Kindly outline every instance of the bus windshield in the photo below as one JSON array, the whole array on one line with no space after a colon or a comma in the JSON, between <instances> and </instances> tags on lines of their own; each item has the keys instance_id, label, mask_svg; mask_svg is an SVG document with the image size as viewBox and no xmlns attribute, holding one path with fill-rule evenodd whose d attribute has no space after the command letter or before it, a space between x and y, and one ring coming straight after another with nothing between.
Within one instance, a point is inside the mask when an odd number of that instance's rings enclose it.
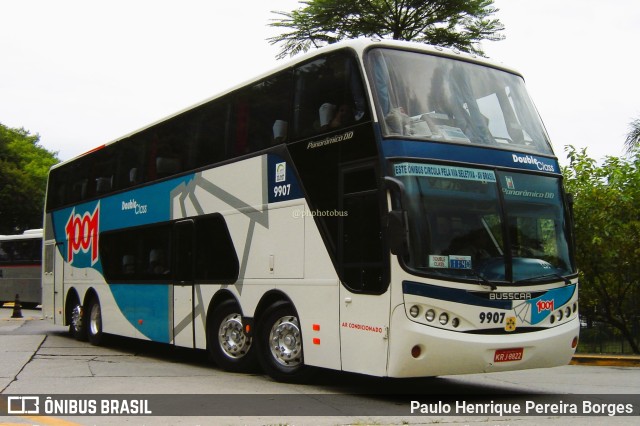
<instances>
[{"instance_id":1,"label":"bus windshield","mask_svg":"<svg viewBox=\"0 0 640 426\"><path fill-rule=\"evenodd\" d=\"M403 182L405 189L403 205L408 214L409 236L409 254L403 259L409 268L419 273L459 279L478 279L496 282L532 282L558 279L574 272L569 251L569 228L565 220L560 182L558 178L509 171L505 172L483 169L405 162L394 165L396 176Z\"/></svg>"},{"instance_id":2,"label":"bus windshield","mask_svg":"<svg viewBox=\"0 0 640 426\"><path fill-rule=\"evenodd\" d=\"M414 139L492 146L542 154L552 154L550 143L537 113L525 90L524 81L520 76L496 69L467 62L415 52L389 49L372 49L368 57L370 79L373 84L382 131L385 137L406 137Z\"/></svg>"}]
</instances>

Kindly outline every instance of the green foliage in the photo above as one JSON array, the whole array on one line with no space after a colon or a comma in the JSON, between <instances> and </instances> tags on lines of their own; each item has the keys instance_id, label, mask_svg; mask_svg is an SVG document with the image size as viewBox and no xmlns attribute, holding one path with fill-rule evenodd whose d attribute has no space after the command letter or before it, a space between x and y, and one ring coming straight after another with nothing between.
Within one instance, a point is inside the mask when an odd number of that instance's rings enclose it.
<instances>
[{"instance_id":1,"label":"green foliage","mask_svg":"<svg viewBox=\"0 0 640 426\"><path fill-rule=\"evenodd\" d=\"M269 26L292 30L268 39L271 44L284 44L277 59L290 56L345 39L361 37L388 38L426 43L454 48L482 55L483 53L478 44L481 40L500 40L505 37L498 33L505 28L498 19L494 19L490 16L499 10L492 5L494 0L307 0L299 2L305 6L291 12L273 11L282 18L274 20Z\"/></svg>"},{"instance_id":2,"label":"green foliage","mask_svg":"<svg viewBox=\"0 0 640 426\"><path fill-rule=\"evenodd\" d=\"M44 198L48 171L50 167L58 162L57 154L49 152L39 145L39 135L32 135L25 129L13 129L0 124L0 234L13 234L29 228L42 228Z\"/></svg>"},{"instance_id":3,"label":"green foliage","mask_svg":"<svg viewBox=\"0 0 640 426\"><path fill-rule=\"evenodd\" d=\"M640 353L638 335L633 332L640 318L638 308L640 304L640 224L640 149L636 149L629 158L607 157L601 165L587 155L586 148L578 151L570 145L567 149L570 166L563 170L567 192L575 194L574 215L576 242L576 260L581 272L581 297L580 304L582 313L592 320L607 323L615 327L632 346L634 353Z\"/></svg>"},{"instance_id":4,"label":"green foliage","mask_svg":"<svg viewBox=\"0 0 640 426\"><path fill-rule=\"evenodd\" d=\"M625 141L625 147L628 153L633 153L634 149L640 148L640 119L636 119L629 124L630 129Z\"/></svg>"}]
</instances>

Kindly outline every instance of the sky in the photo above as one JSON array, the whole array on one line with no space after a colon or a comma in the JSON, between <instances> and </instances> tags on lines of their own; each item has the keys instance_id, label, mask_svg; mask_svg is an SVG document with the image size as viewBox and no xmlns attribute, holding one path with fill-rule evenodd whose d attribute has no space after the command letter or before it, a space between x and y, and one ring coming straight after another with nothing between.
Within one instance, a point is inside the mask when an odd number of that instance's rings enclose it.
<instances>
[{"instance_id":1,"label":"sky","mask_svg":"<svg viewBox=\"0 0 640 426\"><path fill-rule=\"evenodd\" d=\"M276 17L274 10L290 11L300 6L297 0L110 0L0 0L0 123L13 128L24 128L40 137L40 144L48 150L57 152L60 159L67 160L138 129L272 69L281 63L275 59L279 47L269 45L265 39L281 32L267 24ZM505 40L481 43L488 57L518 69L524 76L530 94L539 111L560 162L566 164L565 146L586 147L590 157L601 159L607 155L621 156L630 122L640 117L640 60L637 53L640 40L640 0L495 0L494 5L500 9L495 15L505 26Z\"/></svg>"}]
</instances>

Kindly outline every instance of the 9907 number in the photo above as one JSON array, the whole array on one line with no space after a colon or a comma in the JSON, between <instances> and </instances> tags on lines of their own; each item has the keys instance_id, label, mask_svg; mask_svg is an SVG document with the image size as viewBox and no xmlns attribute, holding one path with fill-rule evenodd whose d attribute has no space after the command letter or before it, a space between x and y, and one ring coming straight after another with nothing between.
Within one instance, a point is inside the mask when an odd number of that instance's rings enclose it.
<instances>
[{"instance_id":1,"label":"9907 number","mask_svg":"<svg viewBox=\"0 0 640 426\"><path fill-rule=\"evenodd\" d=\"M505 313L503 312L494 312L488 311L490 312L480 312L479 317L480 323L489 323L500 324L504 322L505 317Z\"/></svg>"},{"instance_id":2,"label":"9907 number","mask_svg":"<svg viewBox=\"0 0 640 426\"><path fill-rule=\"evenodd\" d=\"M273 188L274 196L276 197L280 197L289 195L291 190L291 185L289 184L285 184L287 185L280 185L276 186Z\"/></svg>"}]
</instances>

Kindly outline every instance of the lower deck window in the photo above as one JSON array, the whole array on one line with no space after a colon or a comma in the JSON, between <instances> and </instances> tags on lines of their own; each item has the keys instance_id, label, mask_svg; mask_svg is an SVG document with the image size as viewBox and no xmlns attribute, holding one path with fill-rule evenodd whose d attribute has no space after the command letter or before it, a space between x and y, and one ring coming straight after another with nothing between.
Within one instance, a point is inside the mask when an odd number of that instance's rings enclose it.
<instances>
[{"instance_id":1,"label":"lower deck window","mask_svg":"<svg viewBox=\"0 0 640 426\"><path fill-rule=\"evenodd\" d=\"M100 255L106 280L112 282L199 281L236 282L240 265L224 218L219 213L177 222L169 222L131 229L126 229L104 233L100 238Z\"/></svg>"}]
</instances>

